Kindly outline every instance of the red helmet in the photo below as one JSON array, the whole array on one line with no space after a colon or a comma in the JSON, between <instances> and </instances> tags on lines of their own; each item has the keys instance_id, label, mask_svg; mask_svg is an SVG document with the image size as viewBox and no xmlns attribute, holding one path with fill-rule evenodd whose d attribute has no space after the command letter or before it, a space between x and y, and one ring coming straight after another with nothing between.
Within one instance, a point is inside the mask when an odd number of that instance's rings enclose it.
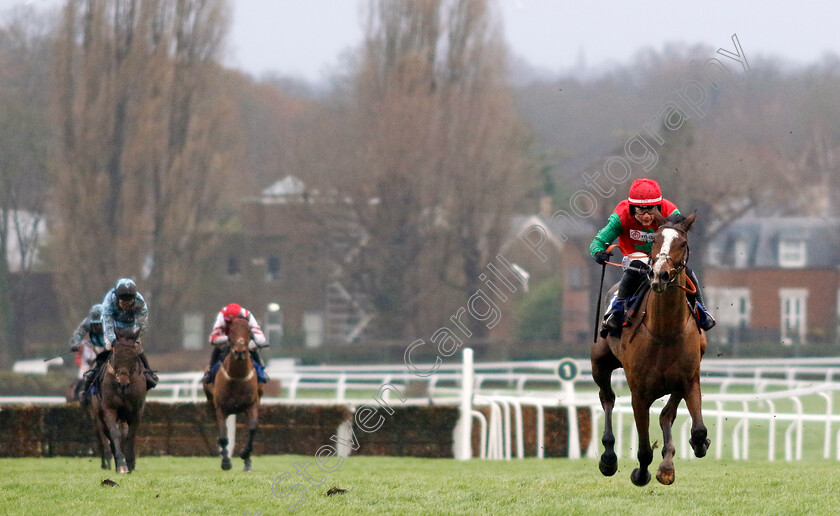
<instances>
[{"instance_id":1,"label":"red helmet","mask_svg":"<svg viewBox=\"0 0 840 516\"><path fill-rule=\"evenodd\" d=\"M239 304L233 303L227 305L222 311L224 319L227 321L231 321L240 315L242 311L242 307Z\"/></svg>"},{"instance_id":2,"label":"red helmet","mask_svg":"<svg viewBox=\"0 0 840 516\"><path fill-rule=\"evenodd\" d=\"M654 180L646 178L641 178L634 181L631 185L628 196L629 203L633 205L657 205L662 203L662 194L659 184Z\"/></svg>"}]
</instances>

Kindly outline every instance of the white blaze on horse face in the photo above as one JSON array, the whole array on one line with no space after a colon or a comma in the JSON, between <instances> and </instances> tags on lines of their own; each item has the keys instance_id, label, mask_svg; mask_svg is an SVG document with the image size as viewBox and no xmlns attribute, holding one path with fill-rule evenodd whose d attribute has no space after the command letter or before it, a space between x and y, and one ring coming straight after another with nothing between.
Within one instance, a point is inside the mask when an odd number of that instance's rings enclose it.
<instances>
[{"instance_id":1,"label":"white blaze on horse face","mask_svg":"<svg viewBox=\"0 0 840 516\"><path fill-rule=\"evenodd\" d=\"M667 258L670 254L671 246L674 241L679 237L679 232L674 229L667 228L662 231L664 240L660 252L657 256L653 269L654 272L657 277L662 270L663 265L667 262Z\"/></svg>"}]
</instances>

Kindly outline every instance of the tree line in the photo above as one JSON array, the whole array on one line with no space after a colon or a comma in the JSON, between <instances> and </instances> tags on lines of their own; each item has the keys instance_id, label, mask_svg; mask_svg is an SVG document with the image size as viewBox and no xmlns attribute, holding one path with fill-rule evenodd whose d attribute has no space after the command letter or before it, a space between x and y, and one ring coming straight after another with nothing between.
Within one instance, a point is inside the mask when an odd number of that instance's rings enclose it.
<instances>
[{"instance_id":1,"label":"tree line","mask_svg":"<svg viewBox=\"0 0 840 516\"><path fill-rule=\"evenodd\" d=\"M315 204L302 214L323 224L324 262L378 314L372 334L396 339L427 332L479 287L479 274L507 238L511 214L537 212L539 197L550 194L559 208L583 185L582 173L616 150L691 74L691 61L714 55L714 49L674 46L660 53L642 51L632 63L594 78L548 77L529 79L520 66L514 78L496 4L488 0L366 1L362 43L335 74L329 90L316 92L282 77L257 79L219 64L230 22L230 5L222 0L68 0L56 14L37 16L23 9L8 14L0 31L0 257L17 248L20 266L0 259L0 317L3 361L19 356L21 345L11 278L44 268L56 273L62 320L69 330L121 275L139 278L153 311L154 331L178 333L185 294L196 277L190 267L213 248L216 232L236 225L237 202L291 173L315 190L334 192L347 202L341 213L319 213ZM704 118L689 119L660 149L657 167L643 174L659 179L669 197L685 211L699 210L700 231L712 231L749 209L758 207L790 214L828 213L826 193L839 190L840 131L837 126L840 60L828 57L809 67L786 69L772 60L752 59L750 72L735 85L715 92ZM604 220L623 192L617 191L592 217ZM355 250L331 243L352 233ZM50 240L36 238L45 224Z\"/></svg>"}]
</instances>

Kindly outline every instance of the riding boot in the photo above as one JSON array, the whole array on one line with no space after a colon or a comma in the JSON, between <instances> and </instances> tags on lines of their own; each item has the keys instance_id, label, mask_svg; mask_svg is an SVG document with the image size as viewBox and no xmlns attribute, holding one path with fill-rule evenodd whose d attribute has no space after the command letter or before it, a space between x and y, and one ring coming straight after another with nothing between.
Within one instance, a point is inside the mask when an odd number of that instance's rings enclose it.
<instances>
[{"instance_id":1,"label":"riding boot","mask_svg":"<svg viewBox=\"0 0 840 516\"><path fill-rule=\"evenodd\" d=\"M220 361L222 351L220 347L214 347L212 352L210 361L208 369L205 372L203 382L208 384L213 382L214 376L211 372L215 364Z\"/></svg>"},{"instance_id":2,"label":"riding boot","mask_svg":"<svg viewBox=\"0 0 840 516\"><path fill-rule=\"evenodd\" d=\"M642 277L641 273L627 268L622 276L616 296L605 315L604 328L611 333L619 333L625 321L625 315L626 301L637 289Z\"/></svg>"},{"instance_id":3,"label":"riding boot","mask_svg":"<svg viewBox=\"0 0 840 516\"><path fill-rule=\"evenodd\" d=\"M83 374L83 379L84 381L82 391L81 400L84 405L90 404L90 398L91 394L90 389L97 376L99 371L106 361L108 354L103 352L98 354L97 355L94 363L89 370Z\"/></svg>"},{"instance_id":4,"label":"riding boot","mask_svg":"<svg viewBox=\"0 0 840 516\"><path fill-rule=\"evenodd\" d=\"M249 349L252 360L260 366L257 369L258 374L260 383L266 383L269 379L267 375L264 370L265 365L259 353L259 350L255 348L256 349Z\"/></svg>"},{"instance_id":5,"label":"riding boot","mask_svg":"<svg viewBox=\"0 0 840 516\"><path fill-rule=\"evenodd\" d=\"M157 384L159 380L155 372L151 370L147 358L142 350L138 355L144 367L144 374L146 381L146 386L147 390L153 389Z\"/></svg>"},{"instance_id":6,"label":"riding boot","mask_svg":"<svg viewBox=\"0 0 840 516\"><path fill-rule=\"evenodd\" d=\"M693 270L687 267L686 271L689 278L694 285L696 292L692 294L688 294L689 301L692 305L696 304L696 307L698 319L698 325L703 331L708 331L716 325L716 321L705 307L699 282Z\"/></svg>"}]
</instances>

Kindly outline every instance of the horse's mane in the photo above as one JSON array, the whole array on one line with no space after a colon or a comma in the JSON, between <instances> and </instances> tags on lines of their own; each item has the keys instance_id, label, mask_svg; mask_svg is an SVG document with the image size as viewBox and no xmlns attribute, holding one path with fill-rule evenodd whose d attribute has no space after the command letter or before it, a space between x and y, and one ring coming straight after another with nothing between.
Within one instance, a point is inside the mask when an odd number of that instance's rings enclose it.
<instances>
[{"instance_id":1,"label":"horse's mane","mask_svg":"<svg viewBox=\"0 0 840 516\"><path fill-rule=\"evenodd\" d=\"M131 370L138 357L136 347L136 340L122 337L118 337L118 341L113 345L114 365L115 368L124 367Z\"/></svg>"},{"instance_id":2,"label":"horse's mane","mask_svg":"<svg viewBox=\"0 0 840 516\"><path fill-rule=\"evenodd\" d=\"M683 229L678 227L687 217L677 212L671 214L666 218L664 223L659 228L670 228Z\"/></svg>"}]
</instances>

